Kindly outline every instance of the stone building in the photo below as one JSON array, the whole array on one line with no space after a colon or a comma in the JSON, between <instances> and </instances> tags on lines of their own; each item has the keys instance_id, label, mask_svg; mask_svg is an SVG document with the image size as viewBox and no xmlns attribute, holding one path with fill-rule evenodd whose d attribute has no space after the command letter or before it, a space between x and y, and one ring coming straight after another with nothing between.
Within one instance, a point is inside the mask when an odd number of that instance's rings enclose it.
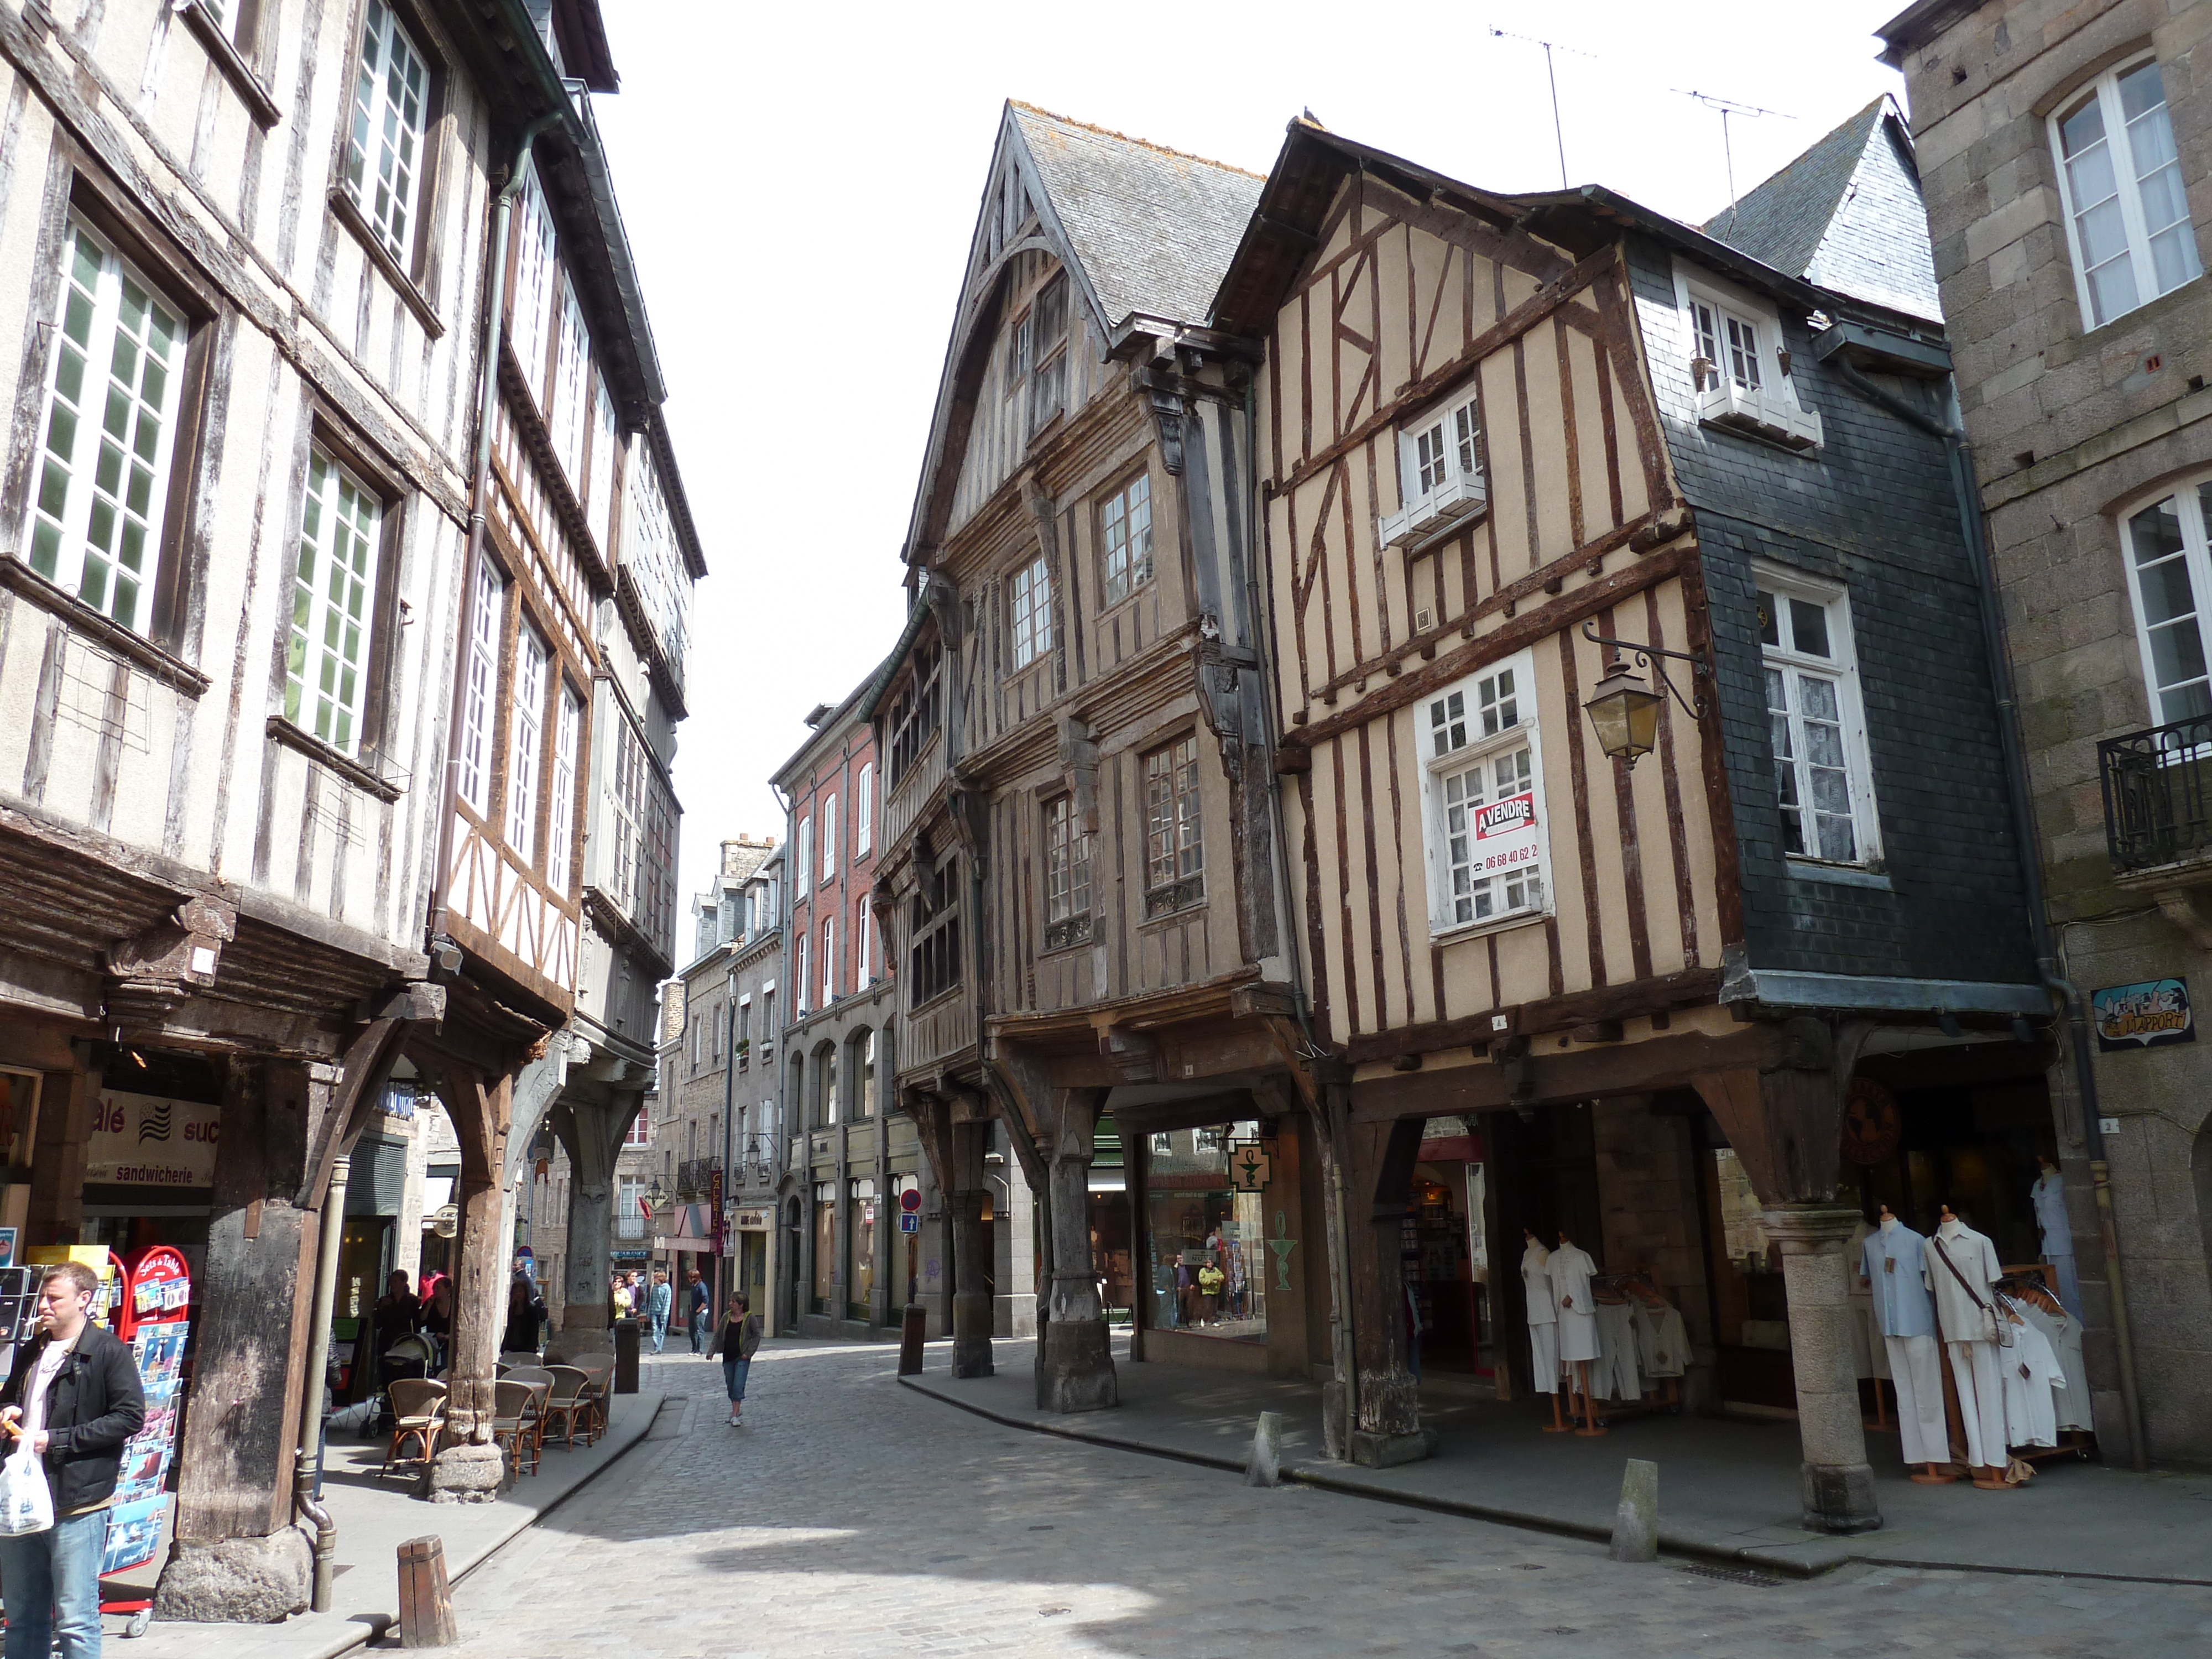
<instances>
[{"instance_id":1,"label":"stone building","mask_svg":"<svg viewBox=\"0 0 2212 1659\"><path fill-rule=\"evenodd\" d=\"M732 1025L728 1048L732 1072L727 1085L726 1176L727 1261L722 1297L741 1289L773 1334L792 1334L770 1288L778 1284L783 1250L794 1247L778 1224L781 1174L789 1153L781 1126L777 1086L781 1010L788 989L784 971L783 848L769 852L736 894L737 915L726 961Z\"/></svg>"},{"instance_id":2,"label":"stone building","mask_svg":"<svg viewBox=\"0 0 2212 1659\"><path fill-rule=\"evenodd\" d=\"M1955 445L1978 490L2009 653L2040 872L2039 952L2073 1015L2049 1081L2060 1106L2060 1163L2092 1322L2121 1327L2106 1385L2137 1395L2099 1424L2141 1429L2148 1455L2201 1460L2212 1455L2212 1095L2189 998L2212 969L2212 817L2201 760L2212 734L2206 604L2212 599L2212 304L2201 220L2212 223L2212 4L1990 4L1922 0L1878 31L1906 78L1966 442Z\"/></svg>"}]
</instances>

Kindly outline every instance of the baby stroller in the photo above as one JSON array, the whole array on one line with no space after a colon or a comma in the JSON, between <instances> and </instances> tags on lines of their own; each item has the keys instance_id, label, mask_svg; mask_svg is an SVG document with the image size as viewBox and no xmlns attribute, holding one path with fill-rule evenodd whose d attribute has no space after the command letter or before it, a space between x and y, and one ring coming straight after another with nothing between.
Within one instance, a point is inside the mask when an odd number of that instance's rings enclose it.
<instances>
[{"instance_id":1,"label":"baby stroller","mask_svg":"<svg viewBox=\"0 0 2212 1659\"><path fill-rule=\"evenodd\" d=\"M393 1380L427 1380L446 1368L440 1340L429 1333L414 1333L400 1337L380 1358L379 1391L374 1398L374 1408L363 1431L370 1439L390 1431L393 1420L387 1389Z\"/></svg>"}]
</instances>

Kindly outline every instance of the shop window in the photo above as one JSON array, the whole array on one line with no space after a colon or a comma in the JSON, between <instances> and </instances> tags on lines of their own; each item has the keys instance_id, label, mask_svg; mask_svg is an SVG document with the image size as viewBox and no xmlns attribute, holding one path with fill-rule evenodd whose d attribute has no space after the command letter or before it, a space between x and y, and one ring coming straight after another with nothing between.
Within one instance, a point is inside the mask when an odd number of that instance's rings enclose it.
<instances>
[{"instance_id":1,"label":"shop window","mask_svg":"<svg viewBox=\"0 0 2212 1659\"><path fill-rule=\"evenodd\" d=\"M1422 777L1431 931L1435 935L1535 918L1549 913L1549 849L1530 653L1522 653L1428 700L1420 716L1425 749Z\"/></svg>"},{"instance_id":2,"label":"shop window","mask_svg":"<svg viewBox=\"0 0 2212 1659\"><path fill-rule=\"evenodd\" d=\"M874 1282L876 1243L879 1212L874 1181L862 1177L849 1182L848 1223L850 1268L850 1286L848 1297L847 1317L864 1322L871 1318L871 1301Z\"/></svg>"},{"instance_id":3,"label":"shop window","mask_svg":"<svg viewBox=\"0 0 2212 1659\"><path fill-rule=\"evenodd\" d=\"M833 1182L819 1182L814 1187L814 1254L811 1294L811 1311L818 1315L830 1315L835 1310L838 1276L836 1266L836 1185Z\"/></svg>"},{"instance_id":4,"label":"shop window","mask_svg":"<svg viewBox=\"0 0 2212 1659\"><path fill-rule=\"evenodd\" d=\"M1273 1166L1255 1120L1152 1134L1146 1186L1146 1247L1152 1297L1149 1323L1155 1329L1181 1331L1221 1339L1264 1342L1267 1334L1268 1182Z\"/></svg>"}]
</instances>

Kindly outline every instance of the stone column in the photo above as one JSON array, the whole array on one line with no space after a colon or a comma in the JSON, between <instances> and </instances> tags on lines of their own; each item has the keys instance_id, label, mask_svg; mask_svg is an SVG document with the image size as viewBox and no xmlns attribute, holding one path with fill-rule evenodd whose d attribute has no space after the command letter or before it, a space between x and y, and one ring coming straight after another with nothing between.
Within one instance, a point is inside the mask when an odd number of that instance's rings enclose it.
<instances>
[{"instance_id":1,"label":"stone column","mask_svg":"<svg viewBox=\"0 0 2212 1659\"><path fill-rule=\"evenodd\" d=\"M1844 1246L1862 1217L1852 1207L1821 1203L1796 1203L1768 1208L1764 1224L1782 1249L1803 1462L1802 1465L1803 1524L1814 1530L1841 1534L1872 1530L1881 1525L1866 1450L1850 1331L1849 1282Z\"/></svg>"},{"instance_id":2,"label":"stone column","mask_svg":"<svg viewBox=\"0 0 2212 1659\"><path fill-rule=\"evenodd\" d=\"M949 1194L954 1257L953 1327L954 1345L952 1373L956 1379L994 1375L991 1340L994 1314L982 1214L989 1194L983 1189L969 1188Z\"/></svg>"},{"instance_id":3,"label":"stone column","mask_svg":"<svg viewBox=\"0 0 2212 1659\"><path fill-rule=\"evenodd\" d=\"M623 1092L605 1103L582 1098L564 1102L553 1112L553 1127L569 1158L571 1174L567 1218L567 1259L564 1267L565 1303L561 1322L561 1352L569 1355L612 1352L612 1306L610 1273L617 1164L620 1147L641 1103L641 1094Z\"/></svg>"},{"instance_id":4,"label":"stone column","mask_svg":"<svg viewBox=\"0 0 2212 1659\"><path fill-rule=\"evenodd\" d=\"M1088 1179L1094 1152L1097 1115L1109 1091L1102 1089L1055 1090L1056 1121L1048 1164L1051 1279L1048 1296L1048 1317L1039 1347L1036 1378L1039 1408L1066 1413L1108 1408L1118 1404L1116 1376L1098 1290L1090 1226Z\"/></svg>"}]
</instances>

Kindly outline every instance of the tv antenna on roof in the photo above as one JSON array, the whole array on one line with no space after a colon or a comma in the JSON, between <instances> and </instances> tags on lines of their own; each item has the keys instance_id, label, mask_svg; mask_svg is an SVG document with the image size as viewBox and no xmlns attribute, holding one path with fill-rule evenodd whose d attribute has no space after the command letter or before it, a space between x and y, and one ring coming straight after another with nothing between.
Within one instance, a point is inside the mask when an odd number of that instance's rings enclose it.
<instances>
[{"instance_id":1,"label":"tv antenna on roof","mask_svg":"<svg viewBox=\"0 0 2212 1659\"><path fill-rule=\"evenodd\" d=\"M1547 77L1554 118L1555 139L1560 167L1562 190L1569 188L1569 180L1564 154L1563 132L1553 64L1554 51L1564 51L1596 61L1594 55L1546 40L1516 34L1492 26L1488 32L1492 37L1512 40L1539 46L1546 54Z\"/></svg>"},{"instance_id":2,"label":"tv antenna on roof","mask_svg":"<svg viewBox=\"0 0 2212 1659\"><path fill-rule=\"evenodd\" d=\"M1737 198L1734 179L1729 120L1731 114L1756 118L1768 116L1793 120L1798 118L1790 113L1753 106L1693 90L1675 88L1669 89L1720 112L1723 140L1724 161L1729 189L1729 210L1731 219Z\"/></svg>"}]
</instances>

